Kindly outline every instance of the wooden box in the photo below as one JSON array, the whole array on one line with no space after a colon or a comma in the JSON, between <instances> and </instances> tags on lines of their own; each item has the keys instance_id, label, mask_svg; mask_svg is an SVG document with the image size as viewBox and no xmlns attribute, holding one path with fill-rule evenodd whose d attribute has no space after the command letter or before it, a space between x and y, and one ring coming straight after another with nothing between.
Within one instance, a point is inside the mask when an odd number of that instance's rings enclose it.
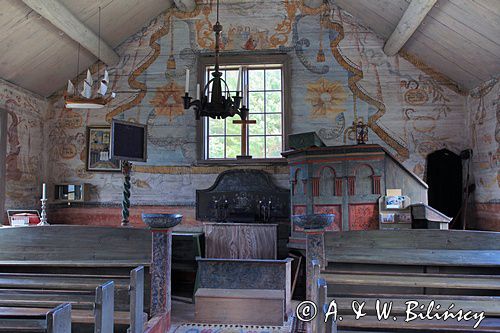
<instances>
[{"instance_id":1,"label":"wooden box","mask_svg":"<svg viewBox=\"0 0 500 333\"><path fill-rule=\"evenodd\" d=\"M299 149L313 147L325 147L324 143L318 135L314 132L305 132L307 133L292 134L288 136L288 141L290 149Z\"/></svg>"},{"instance_id":2,"label":"wooden box","mask_svg":"<svg viewBox=\"0 0 500 333\"><path fill-rule=\"evenodd\" d=\"M284 322L284 307L285 305L284 292L281 290L249 289L223 289L201 288L197 290L195 297L195 321L200 323L217 324L258 325L282 326Z\"/></svg>"}]
</instances>

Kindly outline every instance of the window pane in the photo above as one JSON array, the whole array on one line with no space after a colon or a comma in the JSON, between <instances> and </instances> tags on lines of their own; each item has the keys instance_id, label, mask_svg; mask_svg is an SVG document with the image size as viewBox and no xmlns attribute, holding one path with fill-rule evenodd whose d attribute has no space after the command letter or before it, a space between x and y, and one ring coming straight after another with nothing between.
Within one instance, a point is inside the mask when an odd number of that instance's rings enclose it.
<instances>
[{"instance_id":1,"label":"window pane","mask_svg":"<svg viewBox=\"0 0 500 333\"><path fill-rule=\"evenodd\" d=\"M249 145L250 155L254 158L264 158L265 156L265 143L264 138L263 136L255 137L250 136L249 139Z\"/></svg>"},{"instance_id":2,"label":"window pane","mask_svg":"<svg viewBox=\"0 0 500 333\"><path fill-rule=\"evenodd\" d=\"M209 137L208 142L209 158L224 158L224 137Z\"/></svg>"},{"instance_id":3,"label":"window pane","mask_svg":"<svg viewBox=\"0 0 500 333\"><path fill-rule=\"evenodd\" d=\"M266 94L266 113L280 113L282 112L281 103L281 92L269 92L267 93Z\"/></svg>"},{"instance_id":4,"label":"window pane","mask_svg":"<svg viewBox=\"0 0 500 333\"><path fill-rule=\"evenodd\" d=\"M252 135L264 135L264 115L262 114L250 114L249 117L250 120L256 120L257 123L248 125L249 127L249 134Z\"/></svg>"},{"instance_id":5,"label":"window pane","mask_svg":"<svg viewBox=\"0 0 500 333\"><path fill-rule=\"evenodd\" d=\"M227 118L226 121L226 135L240 135L241 133L241 125L237 124L233 124L233 120L238 120L240 119L239 116L234 116L236 117Z\"/></svg>"},{"instance_id":6,"label":"window pane","mask_svg":"<svg viewBox=\"0 0 500 333\"><path fill-rule=\"evenodd\" d=\"M238 70L227 70L226 73L226 82L228 86L230 91L232 91L232 92L237 90L237 86ZM235 95L234 93L231 95ZM225 88L222 89L225 90Z\"/></svg>"},{"instance_id":7,"label":"window pane","mask_svg":"<svg viewBox=\"0 0 500 333\"><path fill-rule=\"evenodd\" d=\"M245 67L242 73L248 80L248 87L247 106L250 112L249 119L255 120L256 124L248 125L249 133L249 154L256 158L279 158L282 148L283 134L282 78L282 68L261 69ZM206 120L208 133L207 149L209 158L215 159L220 158L232 159L241 154L241 125L233 124L233 120L239 119L238 116L221 120L210 119ZM236 88L239 70L233 65L229 67L221 67L221 71L232 97L236 96L236 91L242 89L243 84ZM213 67L207 72L207 79L211 79L211 74Z\"/></svg>"},{"instance_id":8,"label":"window pane","mask_svg":"<svg viewBox=\"0 0 500 333\"><path fill-rule=\"evenodd\" d=\"M269 135L280 135L282 132L281 128L282 128L281 114L269 114L267 115L266 116L266 134Z\"/></svg>"},{"instance_id":9,"label":"window pane","mask_svg":"<svg viewBox=\"0 0 500 333\"><path fill-rule=\"evenodd\" d=\"M282 146L281 142L283 137L279 136L269 136L267 137L266 138L266 157L273 157L278 158L276 157L281 157Z\"/></svg>"},{"instance_id":10,"label":"window pane","mask_svg":"<svg viewBox=\"0 0 500 333\"><path fill-rule=\"evenodd\" d=\"M265 77L266 75L266 90L281 90L281 69L273 69L271 70L266 70Z\"/></svg>"},{"instance_id":11,"label":"window pane","mask_svg":"<svg viewBox=\"0 0 500 333\"><path fill-rule=\"evenodd\" d=\"M248 74L249 78L248 77L249 83L249 90L251 91L260 90L264 90L264 70L250 70L248 71L249 75Z\"/></svg>"},{"instance_id":12,"label":"window pane","mask_svg":"<svg viewBox=\"0 0 500 333\"><path fill-rule=\"evenodd\" d=\"M249 112L256 113L263 113L265 108L264 107L264 93L262 92L253 92L249 93L249 104L248 109L249 107Z\"/></svg>"},{"instance_id":13,"label":"window pane","mask_svg":"<svg viewBox=\"0 0 500 333\"><path fill-rule=\"evenodd\" d=\"M226 158L236 158L237 155L240 155L241 151L241 138L238 136L227 136L226 139Z\"/></svg>"},{"instance_id":14,"label":"window pane","mask_svg":"<svg viewBox=\"0 0 500 333\"><path fill-rule=\"evenodd\" d=\"M209 118L209 135L224 135L224 121L222 120L215 119Z\"/></svg>"}]
</instances>

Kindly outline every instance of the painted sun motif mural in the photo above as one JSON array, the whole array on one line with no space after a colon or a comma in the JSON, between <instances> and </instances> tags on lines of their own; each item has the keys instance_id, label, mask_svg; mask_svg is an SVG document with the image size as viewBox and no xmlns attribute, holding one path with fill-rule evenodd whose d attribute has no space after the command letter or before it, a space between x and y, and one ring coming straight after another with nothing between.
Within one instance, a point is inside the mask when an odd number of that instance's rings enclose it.
<instances>
[{"instance_id":1,"label":"painted sun motif mural","mask_svg":"<svg viewBox=\"0 0 500 333\"><path fill-rule=\"evenodd\" d=\"M312 118L327 117L336 118L341 113L346 112L345 103L347 95L345 90L340 81L332 82L322 77L317 81L308 85L306 99L312 105L311 116Z\"/></svg>"},{"instance_id":2,"label":"painted sun motif mural","mask_svg":"<svg viewBox=\"0 0 500 333\"><path fill-rule=\"evenodd\" d=\"M177 116L181 116L184 112L184 108L182 96L183 92L183 88L174 82L171 82L165 86L160 88L156 93L154 98L149 103L155 107L155 111L157 116L165 115L171 120Z\"/></svg>"}]
</instances>

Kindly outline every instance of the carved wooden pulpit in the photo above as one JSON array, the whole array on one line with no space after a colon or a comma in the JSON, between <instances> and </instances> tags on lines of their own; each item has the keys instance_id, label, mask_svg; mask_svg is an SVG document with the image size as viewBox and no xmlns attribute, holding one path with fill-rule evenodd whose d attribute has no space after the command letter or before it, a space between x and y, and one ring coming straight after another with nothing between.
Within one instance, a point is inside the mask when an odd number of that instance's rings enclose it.
<instances>
[{"instance_id":1,"label":"carved wooden pulpit","mask_svg":"<svg viewBox=\"0 0 500 333\"><path fill-rule=\"evenodd\" d=\"M385 193L386 189L401 189L403 194L409 196L412 202L420 202L427 203L427 184L407 169L384 148L376 144L364 145L324 147L313 147L287 151L282 154L288 161L290 168L291 198L292 214L336 214L335 222L327 228L326 232L354 230L366 230L379 229L378 198ZM289 248L305 249L305 238L303 230L296 226L292 226Z\"/></svg>"}]
</instances>

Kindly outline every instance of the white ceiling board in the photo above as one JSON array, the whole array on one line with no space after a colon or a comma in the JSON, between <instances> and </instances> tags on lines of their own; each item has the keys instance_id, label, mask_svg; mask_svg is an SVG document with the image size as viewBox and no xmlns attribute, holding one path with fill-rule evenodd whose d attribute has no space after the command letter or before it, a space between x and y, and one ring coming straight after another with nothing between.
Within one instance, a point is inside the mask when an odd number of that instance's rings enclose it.
<instances>
[{"instance_id":1,"label":"white ceiling board","mask_svg":"<svg viewBox=\"0 0 500 333\"><path fill-rule=\"evenodd\" d=\"M443 11L440 6L435 8L428 16L445 25L460 35L469 40L472 45L479 47L493 54L500 55L500 35L496 41L492 39L490 34L479 28L475 22L468 22L458 17L449 11Z\"/></svg>"},{"instance_id":2,"label":"white ceiling board","mask_svg":"<svg viewBox=\"0 0 500 333\"><path fill-rule=\"evenodd\" d=\"M403 50L437 71L448 77L466 89L470 89L500 73L500 0L439 0L418 29L404 46ZM404 0L335 0L335 3L348 12L381 37L385 39L389 37L408 5L408 1Z\"/></svg>"},{"instance_id":3,"label":"white ceiling board","mask_svg":"<svg viewBox=\"0 0 500 333\"><path fill-rule=\"evenodd\" d=\"M404 48L406 52L415 56L424 63L438 72L443 74L455 82L460 83L463 87L470 86L481 80L475 73L470 73L449 61L448 57L428 47L429 46L419 39L413 38L407 42Z\"/></svg>"},{"instance_id":4,"label":"white ceiling board","mask_svg":"<svg viewBox=\"0 0 500 333\"><path fill-rule=\"evenodd\" d=\"M78 49L78 44L71 39L19 0L0 0L0 44L2 51L0 55L0 77L43 96L49 96L65 86L68 79L73 79L76 73ZM170 6L172 0L100 0L101 10L101 37L110 45L115 48L130 36L138 31ZM98 0L59 0L73 14L88 27L98 34ZM80 71L83 71L97 60L82 47L80 53Z\"/></svg>"}]
</instances>

